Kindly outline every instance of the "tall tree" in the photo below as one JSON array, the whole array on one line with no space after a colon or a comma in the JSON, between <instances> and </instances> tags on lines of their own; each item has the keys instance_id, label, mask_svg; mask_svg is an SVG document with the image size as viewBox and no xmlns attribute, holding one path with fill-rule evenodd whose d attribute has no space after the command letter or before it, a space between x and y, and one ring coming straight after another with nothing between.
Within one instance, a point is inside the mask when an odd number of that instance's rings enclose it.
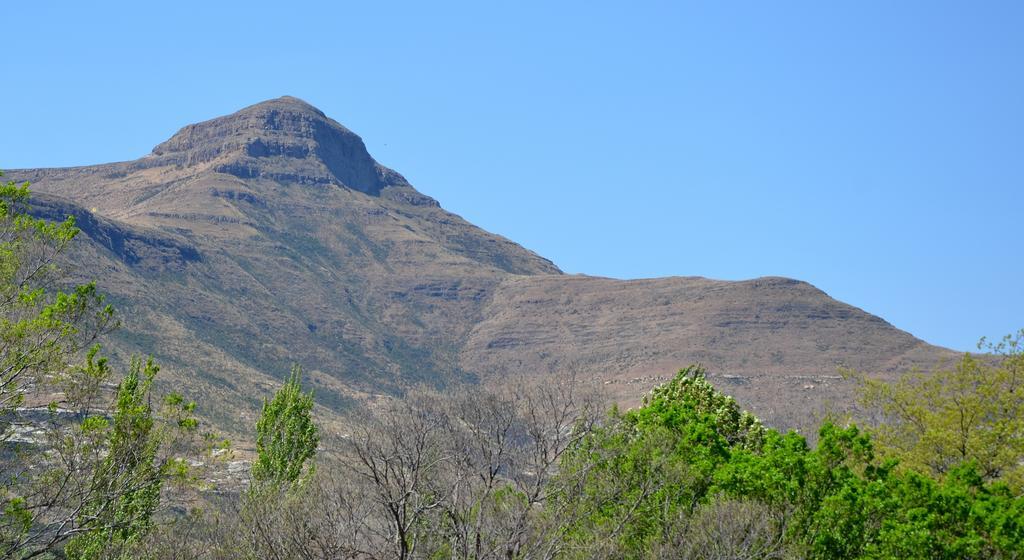
<instances>
[{"instance_id":1,"label":"tall tree","mask_svg":"<svg viewBox=\"0 0 1024 560\"><path fill-rule=\"evenodd\" d=\"M78 525L82 532L74 536L65 547L66 556L72 560L85 560L102 557L107 552L135 542L149 530L155 510L159 504L161 487L163 482L156 460L159 442L155 435L154 413L149 400L150 389L158 368L151 360L144 363L134 358L128 374L118 387L111 422L102 416L94 416L84 425L86 430L109 428L104 457L92 474L91 484L99 491L90 493L78 512Z\"/></svg>"},{"instance_id":2,"label":"tall tree","mask_svg":"<svg viewBox=\"0 0 1024 560\"><path fill-rule=\"evenodd\" d=\"M254 486L267 484L278 485L297 482L304 474L312 470L311 461L314 457L319 443L319 430L312 418L312 410L314 402L312 391L304 393L301 386L301 369L297 364L284 384L269 401L264 401L261 415L256 425L256 446L257 456L252 467L252 479Z\"/></svg>"},{"instance_id":3,"label":"tall tree","mask_svg":"<svg viewBox=\"0 0 1024 560\"><path fill-rule=\"evenodd\" d=\"M277 558L286 559L302 557L300 551L305 543L296 542L306 532L289 523L297 509L304 509L314 490L308 482L314 473L313 461L319 442L319 430L312 418L313 392L304 393L301 386L301 368L295 365L285 383L270 400L264 400L262 411L256 425L256 446L257 456L252 465L249 492L244 496L239 518L243 526L239 533L245 535L231 554L257 558ZM310 524L303 521L298 526L305 528ZM284 525L290 526L290 530L282 530Z\"/></svg>"},{"instance_id":4,"label":"tall tree","mask_svg":"<svg viewBox=\"0 0 1024 560\"><path fill-rule=\"evenodd\" d=\"M70 379L73 368L68 367L78 353L115 325L113 309L105 303L93 284L80 285L66 292L53 290L64 280L60 259L78 231L71 216L58 224L33 217L29 212L29 193L28 183L0 182L0 442L3 446L3 458L0 462L0 556L11 556L17 551L25 555L48 548L59 539L49 522L60 509L66 496L53 496L52 487L39 486L39 467L46 464L42 443L46 440L47 422L62 410L55 405L48 412L40 398L26 403L28 397L41 393L36 389ZM81 390L74 395L76 403L64 403L63 409L87 408L98 391L80 383Z\"/></svg>"}]
</instances>

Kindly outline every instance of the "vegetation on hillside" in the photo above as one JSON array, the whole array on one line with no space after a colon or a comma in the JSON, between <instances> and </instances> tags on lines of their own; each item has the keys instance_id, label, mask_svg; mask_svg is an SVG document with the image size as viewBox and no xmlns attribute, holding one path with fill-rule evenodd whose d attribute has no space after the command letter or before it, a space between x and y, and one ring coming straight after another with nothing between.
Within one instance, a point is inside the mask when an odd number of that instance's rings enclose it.
<instances>
[{"instance_id":1,"label":"vegetation on hillside","mask_svg":"<svg viewBox=\"0 0 1024 560\"><path fill-rule=\"evenodd\" d=\"M187 479L189 470L183 454L198 450L194 406L176 394L154 397L152 384L159 368L150 360L133 359L126 375L120 380L106 359L99 355L98 338L117 325L113 309L91 283L62 289L65 283L61 258L78 232L71 217L58 224L35 218L28 211L29 192L26 184L0 183L0 446L0 558L66 557L73 559L116 558L146 535L160 506L165 481Z\"/></svg>"},{"instance_id":2,"label":"vegetation on hillside","mask_svg":"<svg viewBox=\"0 0 1024 560\"><path fill-rule=\"evenodd\" d=\"M771 430L708 382L704 369L693 365L650 393L638 409L604 411L600 398L572 378L531 383L410 390L403 399L385 400L351 418L350 432L325 446L314 417L314 394L303 390L298 367L264 406L252 433L256 451L247 487L217 486L215 474L196 469L214 463L208 439L198 437L197 407L174 392L159 398L152 387L159 368L150 360L134 359L120 378L95 343L117 320L93 284L63 289L60 260L76 233L73 220L56 224L30 217L27 185L0 184L0 469L0 556L5 558L300 559L356 558L541 559L625 558L754 559L1024 558L1024 495L1020 492L1024 442L1021 334L990 347L990 356L966 356L951 369L905 377L892 385L860 377L865 415L862 426L824 422L813 445L799 433Z\"/></svg>"}]
</instances>

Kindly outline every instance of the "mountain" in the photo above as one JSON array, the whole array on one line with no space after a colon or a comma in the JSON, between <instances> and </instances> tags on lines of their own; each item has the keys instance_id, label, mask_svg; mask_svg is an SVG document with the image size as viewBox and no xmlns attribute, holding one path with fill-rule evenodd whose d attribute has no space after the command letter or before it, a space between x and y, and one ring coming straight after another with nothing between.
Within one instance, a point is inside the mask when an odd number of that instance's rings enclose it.
<instances>
[{"instance_id":1,"label":"mountain","mask_svg":"<svg viewBox=\"0 0 1024 560\"><path fill-rule=\"evenodd\" d=\"M7 171L9 178L32 182L37 213L55 218L75 214L83 231L75 257L80 279L96 279L121 311L124 327L112 339L111 349L119 360L133 352L154 355L163 366L162 380L200 401L204 413L225 430L246 434L263 397L277 386L294 361L303 365L327 425L334 426L348 407L423 382L436 385L480 381L512 375L551 376L575 373L581 381L602 384L622 403L633 403L656 382L693 361L707 365L715 382L771 423L781 426L806 426L813 411L830 402L849 402L850 388L835 372L843 364L885 376L951 356L951 352L928 344L805 283L780 277L731 282L685 277L627 281L563 274L552 262L504 238L475 227L416 190L400 174L375 162L358 136L300 99L284 97L254 105L231 115L187 126L139 160L84 167Z\"/></svg>"}]
</instances>

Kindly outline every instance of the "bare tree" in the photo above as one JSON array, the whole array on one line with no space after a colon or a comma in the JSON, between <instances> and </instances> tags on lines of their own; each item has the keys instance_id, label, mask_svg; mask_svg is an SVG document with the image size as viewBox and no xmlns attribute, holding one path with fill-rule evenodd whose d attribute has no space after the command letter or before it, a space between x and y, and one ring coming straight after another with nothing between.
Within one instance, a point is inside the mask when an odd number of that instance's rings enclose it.
<instances>
[{"instance_id":1,"label":"bare tree","mask_svg":"<svg viewBox=\"0 0 1024 560\"><path fill-rule=\"evenodd\" d=\"M786 547L785 541L786 521L787 517L784 512L757 502L736 500L720 497L697 508L694 512L679 516L673 528L667 532L665 541L652 551L652 557L669 560L785 560L801 558L796 551Z\"/></svg>"},{"instance_id":2,"label":"bare tree","mask_svg":"<svg viewBox=\"0 0 1024 560\"><path fill-rule=\"evenodd\" d=\"M577 485L555 477L562 455L569 446L589 431L601 409L596 398L582 390L574 378L543 384L516 383L497 387L464 387L447 394L424 390L413 391L408 398L392 402L365 420L348 441L347 450L333 488L324 498L335 506L371 505L358 516L347 515L343 539L354 556L384 558L444 557L462 559L519 558L552 558L560 548L557 527L566 520L556 504L568 504L570 500L552 500L552 495L572 491Z\"/></svg>"},{"instance_id":3,"label":"bare tree","mask_svg":"<svg viewBox=\"0 0 1024 560\"><path fill-rule=\"evenodd\" d=\"M471 388L449 399L448 412L451 434L448 438L453 494L443 504L447 522L442 526L448 539L450 556L454 558L550 558L561 548L555 526L565 522L569 511L558 507L570 503L562 496L577 487L571 481L555 478L559 463L566 449L589 431L596 420L600 408L596 394L583 390L574 377L541 384L515 383L495 388Z\"/></svg>"},{"instance_id":4,"label":"bare tree","mask_svg":"<svg viewBox=\"0 0 1024 560\"><path fill-rule=\"evenodd\" d=\"M446 416L439 410L440 404L434 395L417 395L394 403L370 418L351 436L349 449L350 455L343 463L357 489L356 493L370 499L378 509L375 515L369 515L362 521L360 531L367 542L363 553L374 558L412 558L422 551L424 542L435 536L428 532L428 516L438 511L451 492L442 473L452 462L443 443L449 431Z\"/></svg>"},{"instance_id":5,"label":"bare tree","mask_svg":"<svg viewBox=\"0 0 1024 560\"><path fill-rule=\"evenodd\" d=\"M573 377L550 383L461 387L446 393L418 389L354 420L352 434L344 439L335 456L322 458L315 476L299 487L286 486L262 493L243 493L240 499L221 506L223 511L195 520L208 526L199 532L183 526L161 536L165 548L177 538L209 539L197 559L247 558L280 560L349 558L370 560L425 558L480 559L551 559L566 549L562 529L576 517L587 514L575 494L584 486L571 477L557 476L564 452L591 431L603 406L594 394L584 391Z\"/></svg>"}]
</instances>

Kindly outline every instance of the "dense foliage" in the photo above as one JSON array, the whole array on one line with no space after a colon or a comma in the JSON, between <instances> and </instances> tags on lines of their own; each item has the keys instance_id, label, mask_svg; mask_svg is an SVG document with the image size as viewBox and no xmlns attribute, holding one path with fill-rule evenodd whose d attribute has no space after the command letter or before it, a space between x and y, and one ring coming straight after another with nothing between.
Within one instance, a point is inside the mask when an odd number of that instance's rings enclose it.
<instances>
[{"instance_id":1,"label":"dense foliage","mask_svg":"<svg viewBox=\"0 0 1024 560\"><path fill-rule=\"evenodd\" d=\"M311 416L314 401L312 392L303 394L301 383L301 369L296 365L284 384L269 401L264 401L261 415L256 425L256 448L257 456L252 466L252 480L254 484L266 484L277 485L297 482L304 473L307 462L314 457L319 440L319 431Z\"/></svg>"},{"instance_id":2,"label":"dense foliage","mask_svg":"<svg viewBox=\"0 0 1024 560\"><path fill-rule=\"evenodd\" d=\"M725 502L754 503L771 521L756 541L747 544L765 558L1024 558L1024 498L1002 483L988 483L976 462L963 462L941 479L910 469L898 469L896 460L879 460L871 437L854 426L822 425L816 447L810 447L803 436L766 429L738 411L735 404L712 389L699 368L688 368L664 388L656 390L641 408L617 415L586 438L567 456L566 471L588 470L581 498L589 502L590 515L571 528L572 537L613 557L654 557L667 555L666 547L708 506ZM594 556L585 546L581 557Z\"/></svg>"}]
</instances>

